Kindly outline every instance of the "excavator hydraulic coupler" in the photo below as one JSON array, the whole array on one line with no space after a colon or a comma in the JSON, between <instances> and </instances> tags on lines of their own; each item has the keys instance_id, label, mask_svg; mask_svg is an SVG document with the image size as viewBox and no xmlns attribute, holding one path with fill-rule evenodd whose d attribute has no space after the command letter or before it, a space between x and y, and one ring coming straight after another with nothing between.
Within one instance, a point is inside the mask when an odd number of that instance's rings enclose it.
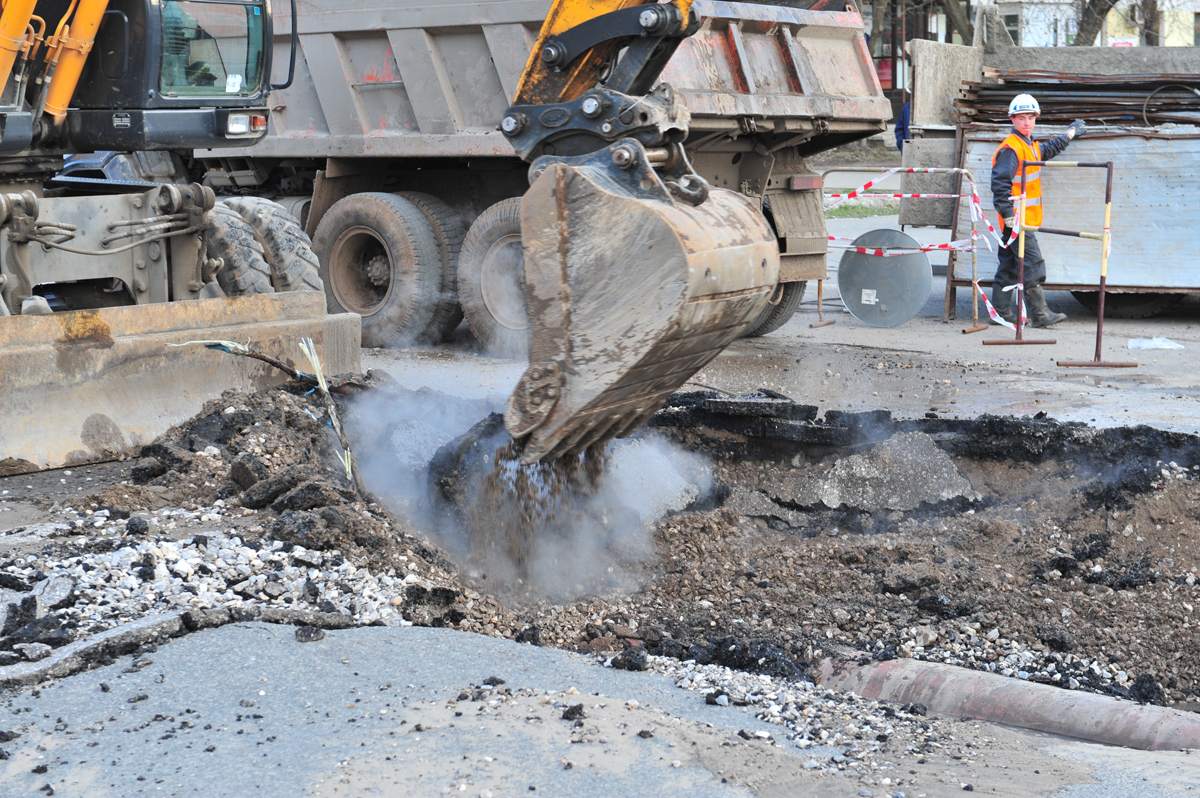
<instances>
[{"instance_id":1,"label":"excavator hydraulic coupler","mask_svg":"<svg viewBox=\"0 0 1200 798\"><path fill-rule=\"evenodd\" d=\"M530 364L507 403L504 422L511 436L524 442L522 461L528 463L571 455L637 430L676 390L741 334L766 306L777 285L780 259L775 236L754 202L732 191L712 188L688 170L676 180L659 176L651 162L671 155L626 138L596 152L575 158L543 157L531 164L532 185L521 202L526 305L530 321Z\"/></svg>"}]
</instances>

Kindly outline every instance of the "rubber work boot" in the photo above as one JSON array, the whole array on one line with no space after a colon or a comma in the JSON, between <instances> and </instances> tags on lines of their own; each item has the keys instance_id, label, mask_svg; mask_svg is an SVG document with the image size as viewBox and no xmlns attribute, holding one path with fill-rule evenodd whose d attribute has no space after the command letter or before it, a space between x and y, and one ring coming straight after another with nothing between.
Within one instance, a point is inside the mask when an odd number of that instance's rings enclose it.
<instances>
[{"instance_id":1,"label":"rubber work boot","mask_svg":"<svg viewBox=\"0 0 1200 798\"><path fill-rule=\"evenodd\" d=\"M1013 303L1013 296L1014 292L1004 292L1002 286L995 284L992 288L992 304L996 310L1004 320L1012 324L1016 324L1016 317L1012 307Z\"/></svg>"},{"instance_id":2,"label":"rubber work boot","mask_svg":"<svg viewBox=\"0 0 1200 798\"><path fill-rule=\"evenodd\" d=\"M1049 310L1046 301L1042 284L1029 286L1026 290L1026 296L1031 319L1031 326L1041 328L1048 327L1066 320L1067 315Z\"/></svg>"}]
</instances>

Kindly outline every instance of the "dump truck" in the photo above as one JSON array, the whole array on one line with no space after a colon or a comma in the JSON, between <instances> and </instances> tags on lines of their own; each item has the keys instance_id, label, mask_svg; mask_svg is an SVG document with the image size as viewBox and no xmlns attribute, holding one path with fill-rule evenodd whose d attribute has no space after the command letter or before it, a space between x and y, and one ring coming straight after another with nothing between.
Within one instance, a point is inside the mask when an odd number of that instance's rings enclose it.
<instances>
[{"instance_id":1,"label":"dump truck","mask_svg":"<svg viewBox=\"0 0 1200 798\"><path fill-rule=\"evenodd\" d=\"M551 5L549 0L492 0L439 4L405 0L313 0L302 5L298 23L300 47L292 86L273 95L270 132L254 149L196 150L197 176L218 190L270 196L298 215L313 238L331 308L362 314L364 344L378 346L436 341L466 316L471 329L489 351L521 357L529 348L514 208L529 186L529 167L500 126L517 92ZM818 177L807 167L806 157L882 131L891 115L865 45L862 18L855 12L806 9L807 2L772 5L695 0L698 28L680 41L659 75L691 115L683 148L695 171L714 187L729 189L765 206L781 248L781 282L771 307L747 331L762 334L780 326L798 307L805 281L824 276L826 243ZM277 62L281 63L290 40L276 34ZM595 2L592 17L613 5Z\"/></svg>"},{"instance_id":2,"label":"dump truck","mask_svg":"<svg viewBox=\"0 0 1200 798\"><path fill-rule=\"evenodd\" d=\"M257 386L278 378L266 364L242 364L197 347L167 348L199 339L250 341L261 351L295 362L301 338L313 338L330 372L358 370L360 325L355 315L327 316L315 259L297 224L254 227L232 205L217 205L211 187L61 175L66 155L104 150L187 154L196 147L250 146L265 136L274 38L270 3L260 0L8 0L0 17L0 252L0 388L5 412L0 427L0 476L109 458L132 452L228 388Z\"/></svg>"}]
</instances>

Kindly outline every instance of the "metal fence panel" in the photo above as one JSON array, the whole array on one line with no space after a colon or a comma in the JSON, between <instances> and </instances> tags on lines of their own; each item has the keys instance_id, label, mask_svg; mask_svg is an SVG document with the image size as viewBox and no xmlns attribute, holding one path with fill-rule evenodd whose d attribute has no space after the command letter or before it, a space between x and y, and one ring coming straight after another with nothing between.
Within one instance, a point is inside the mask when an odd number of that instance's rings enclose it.
<instances>
[{"instance_id":1,"label":"metal fence panel","mask_svg":"<svg viewBox=\"0 0 1200 798\"><path fill-rule=\"evenodd\" d=\"M1175 134L1165 132L1149 137L1125 132L1103 133L1075 141L1058 159L1067 161L1114 162L1112 249L1108 265L1108 288L1192 288L1200 286L1200 258L1196 254L1193 227L1200 216L1200 155L1200 128L1180 127ZM1103 227L1105 171L1098 169L1043 169L1044 226L1100 233ZM1038 239L1047 263L1048 283L1084 287L1098 285L1101 250L1097 241L1039 233ZM1007 130L993 132L969 132L966 138L965 167L978 178L981 202L994 226L997 222L989 186L992 156ZM991 279L997 266L994 241L990 252L981 246L979 254L979 277ZM969 236L970 216L965 200L961 200L954 239ZM970 257L958 257L954 277L970 280ZM1039 138L1057 134L1062 128L1038 129Z\"/></svg>"}]
</instances>

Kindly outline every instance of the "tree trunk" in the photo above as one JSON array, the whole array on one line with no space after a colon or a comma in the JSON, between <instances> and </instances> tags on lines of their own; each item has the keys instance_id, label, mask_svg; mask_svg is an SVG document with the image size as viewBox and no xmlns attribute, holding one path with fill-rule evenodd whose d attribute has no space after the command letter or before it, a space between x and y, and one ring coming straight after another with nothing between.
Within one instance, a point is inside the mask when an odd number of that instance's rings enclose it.
<instances>
[{"instance_id":1,"label":"tree trunk","mask_svg":"<svg viewBox=\"0 0 1200 798\"><path fill-rule=\"evenodd\" d=\"M966 43L972 42L974 37L974 30L958 0L942 0L942 5L951 24Z\"/></svg>"},{"instance_id":2,"label":"tree trunk","mask_svg":"<svg viewBox=\"0 0 1200 798\"><path fill-rule=\"evenodd\" d=\"M874 57L879 58L883 56L883 48L885 41L883 34L885 28L887 16L891 0L877 0L873 5L873 17L871 39L871 50Z\"/></svg>"},{"instance_id":3,"label":"tree trunk","mask_svg":"<svg viewBox=\"0 0 1200 798\"><path fill-rule=\"evenodd\" d=\"M1074 42L1074 46L1093 46L1100 31L1106 16L1116 3L1116 0L1085 0L1080 9L1078 31Z\"/></svg>"},{"instance_id":4,"label":"tree trunk","mask_svg":"<svg viewBox=\"0 0 1200 798\"><path fill-rule=\"evenodd\" d=\"M1145 46L1160 46L1160 14L1158 0L1141 0L1141 5L1143 16L1143 42Z\"/></svg>"}]
</instances>

